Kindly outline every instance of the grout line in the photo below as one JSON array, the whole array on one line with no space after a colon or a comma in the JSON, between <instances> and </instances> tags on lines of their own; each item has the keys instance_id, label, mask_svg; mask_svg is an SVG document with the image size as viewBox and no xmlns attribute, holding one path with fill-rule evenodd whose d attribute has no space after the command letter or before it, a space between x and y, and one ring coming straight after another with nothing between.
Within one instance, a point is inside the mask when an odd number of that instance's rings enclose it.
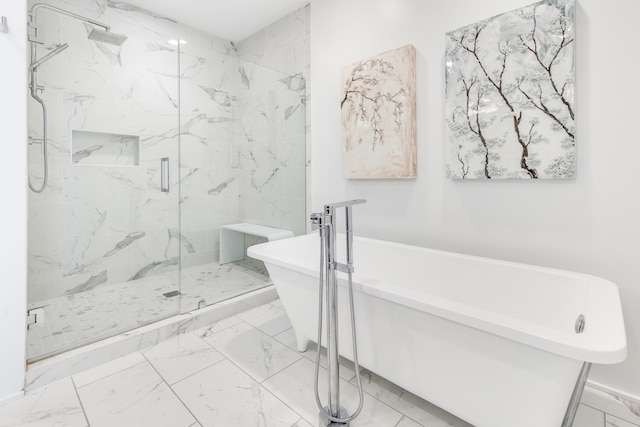
<instances>
[{"instance_id":1,"label":"grout line","mask_svg":"<svg viewBox=\"0 0 640 427\"><path fill-rule=\"evenodd\" d=\"M260 389L261 390L268 393L274 397L278 401L282 403L285 407L289 408L292 412L300 417L300 418L297 422L304 418L299 412L292 408L276 396L251 375L245 371L242 367L238 366L234 361L230 359L223 353L218 349L211 345L212 344L207 343L211 348L217 351L222 355L224 359L206 368L202 369L202 370L176 382L174 385L179 383L195 375L200 372L226 360L227 361L237 368L244 374L252 381L257 384ZM180 401L189 411L202 426L204 424L194 415L186 404L175 392L172 387L168 384L174 394ZM285 369L301 360L299 359L290 365L277 372L280 372ZM161 377L166 382L163 376L156 370ZM155 370L152 363L149 360L149 362ZM269 336L265 334L260 331L264 336ZM241 321L245 324L247 322ZM268 377L268 379L272 377Z\"/></svg>"},{"instance_id":2,"label":"grout line","mask_svg":"<svg viewBox=\"0 0 640 427\"><path fill-rule=\"evenodd\" d=\"M87 414L79 394L78 388L75 383L73 377L69 377L73 385L75 393L77 397L79 404L88 427L90 427L90 423L88 419Z\"/></svg>"},{"instance_id":3,"label":"grout line","mask_svg":"<svg viewBox=\"0 0 640 427\"><path fill-rule=\"evenodd\" d=\"M160 373L153 364L146 356L145 354L142 354L145 359L152 369L158 374L161 379L167 386L171 391L171 392L191 415L196 422L202 426L203 424L195 415L184 401L177 394L172 387ZM176 382L177 383L183 380L181 380ZM192 423L190 426L194 424ZM199 371L200 372L203 370Z\"/></svg>"},{"instance_id":4,"label":"grout line","mask_svg":"<svg viewBox=\"0 0 640 427\"><path fill-rule=\"evenodd\" d=\"M235 366L248 376L254 381L260 385L275 375L281 372L299 361L304 357L299 354L299 358L289 364L267 376L264 380L260 381L255 378L248 372L228 357L223 351L208 343L213 349L217 351L221 354L227 359ZM277 343L290 350L290 347L289 347L272 337L262 331L256 327L246 322L240 318L238 318L241 322L245 324L254 329L263 336L271 339Z\"/></svg>"}]
</instances>

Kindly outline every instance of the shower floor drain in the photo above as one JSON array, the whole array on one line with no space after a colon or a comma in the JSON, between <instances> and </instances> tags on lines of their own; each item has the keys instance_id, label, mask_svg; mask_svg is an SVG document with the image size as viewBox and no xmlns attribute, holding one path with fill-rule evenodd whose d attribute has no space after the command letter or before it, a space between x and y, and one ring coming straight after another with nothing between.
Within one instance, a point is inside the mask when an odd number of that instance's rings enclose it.
<instances>
[{"instance_id":1,"label":"shower floor drain","mask_svg":"<svg viewBox=\"0 0 640 427\"><path fill-rule=\"evenodd\" d=\"M162 294L164 297L169 298L170 298L181 295L180 291L176 290L168 292Z\"/></svg>"}]
</instances>

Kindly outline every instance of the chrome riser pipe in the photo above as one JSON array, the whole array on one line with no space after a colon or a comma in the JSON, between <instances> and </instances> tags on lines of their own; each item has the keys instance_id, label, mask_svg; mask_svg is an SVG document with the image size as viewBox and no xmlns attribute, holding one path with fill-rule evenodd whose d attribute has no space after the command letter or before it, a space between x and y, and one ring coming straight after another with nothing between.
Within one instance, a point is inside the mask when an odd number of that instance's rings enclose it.
<instances>
[{"instance_id":1,"label":"chrome riser pipe","mask_svg":"<svg viewBox=\"0 0 640 427\"><path fill-rule=\"evenodd\" d=\"M574 422L583 392L590 370L592 363L585 362L582 367L580 372L574 389L561 427L572 427Z\"/></svg>"}]
</instances>

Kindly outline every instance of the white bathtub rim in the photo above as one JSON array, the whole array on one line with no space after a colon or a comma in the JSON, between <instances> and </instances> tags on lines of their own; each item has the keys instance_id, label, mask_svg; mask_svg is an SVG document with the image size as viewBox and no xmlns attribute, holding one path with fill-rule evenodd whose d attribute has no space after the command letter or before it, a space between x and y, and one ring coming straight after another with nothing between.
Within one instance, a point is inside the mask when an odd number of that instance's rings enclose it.
<instances>
[{"instance_id":1,"label":"white bathtub rim","mask_svg":"<svg viewBox=\"0 0 640 427\"><path fill-rule=\"evenodd\" d=\"M613 320L612 330L595 335L589 327L589 319L584 333L578 334L545 327L523 320L491 312L450 300L430 295L427 300L421 295L412 295L405 288L402 293L393 291L393 287L382 288L364 285L358 282L358 275L354 274L354 291L369 294L409 308L428 313L474 328L573 359L600 364L612 364L619 363L626 359L627 353L626 336L624 332L624 322L621 315ZM434 253L458 256L465 259L469 259L575 277L580 277L585 280L597 280L608 286L615 287L611 291L617 295L617 286L610 281L586 274L493 259L384 241L391 246L419 249ZM285 245L289 239L261 244L248 248L248 255L279 267L296 271L305 275L318 278L319 274L319 265L313 268L284 261L273 256L267 248L271 245ZM314 233L292 238L305 239L314 238ZM379 240L362 237L357 237L361 241L380 242ZM346 281L342 275L339 279L339 286L346 286ZM619 306L619 300L610 302Z\"/></svg>"}]
</instances>

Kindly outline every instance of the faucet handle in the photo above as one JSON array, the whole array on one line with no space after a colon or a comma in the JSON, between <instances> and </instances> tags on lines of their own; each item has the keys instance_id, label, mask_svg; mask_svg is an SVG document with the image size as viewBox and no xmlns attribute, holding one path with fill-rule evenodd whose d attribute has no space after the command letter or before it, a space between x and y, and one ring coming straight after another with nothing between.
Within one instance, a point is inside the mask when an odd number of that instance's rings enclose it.
<instances>
[{"instance_id":1,"label":"faucet handle","mask_svg":"<svg viewBox=\"0 0 640 427\"><path fill-rule=\"evenodd\" d=\"M323 215L319 213L314 213L310 215L311 226L312 230L316 230L323 225Z\"/></svg>"}]
</instances>

